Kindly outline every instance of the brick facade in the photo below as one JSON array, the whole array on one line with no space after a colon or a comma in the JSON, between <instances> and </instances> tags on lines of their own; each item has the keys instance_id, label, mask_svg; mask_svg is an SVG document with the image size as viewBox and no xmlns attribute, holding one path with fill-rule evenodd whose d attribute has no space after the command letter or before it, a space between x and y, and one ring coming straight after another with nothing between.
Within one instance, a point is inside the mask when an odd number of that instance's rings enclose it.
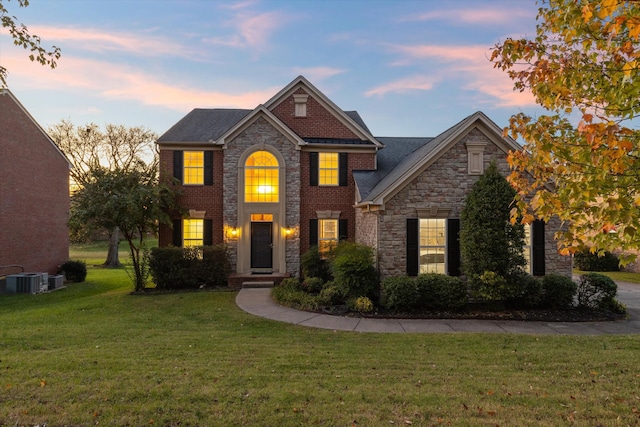
<instances>
[{"instance_id":1,"label":"brick facade","mask_svg":"<svg viewBox=\"0 0 640 427\"><path fill-rule=\"evenodd\" d=\"M363 127L358 127L304 79L300 76L272 100L243 116L243 111L199 110L178 123L159 139L162 174L165 178L172 173L174 148L214 150L214 185L184 187L180 202L184 208L207 211L205 217L213 220L213 243L225 242L230 249L234 271L241 275L255 273L250 254L253 245L250 234L253 226L251 214L267 214L272 222L273 272L283 275L300 275L300 257L309 249L311 220L317 220L320 212L347 221L347 238L374 247L381 277L406 274L406 218L418 218L418 211L440 209L453 219L459 218L467 194L480 175L468 172L480 167L480 163L474 163L480 150L484 167L495 160L505 176L509 170L504 151L517 145L502 139L501 131L479 112L461 122L452 129L464 128L454 139L451 129L434 139L438 145L438 156L419 155L405 148L417 146L400 138L394 139L396 144L411 144L402 146L404 156L414 156L416 168L401 173L399 178L385 190L383 201L371 199L356 207L357 188L353 171L376 171L378 150L383 146ZM244 203L244 164L250 154L259 150L269 151L279 160L279 203ZM347 185L326 186L311 185L311 153L319 152L347 153ZM560 225L554 220L546 226L545 262L547 270L571 275L571 258L559 256L552 236ZM295 117L295 95L306 95L306 117ZM171 228L161 227L160 245L171 243ZM391 158L397 168L403 164L402 156L385 157L387 164ZM428 148L429 138L419 138L421 147ZM357 176L377 177L378 171ZM206 136L208 127L216 128ZM235 236L228 232L233 229L238 232ZM383 169L382 174L389 174L389 170ZM367 195L358 194L358 200Z\"/></svg>"},{"instance_id":2,"label":"brick facade","mask_svg":"<svg viewBox=\"0 0 640 427\"><path fill-rule=\"evenodd\" d=\"M51 141L12 95L7 92L0 91L0 266L15 264L23 266L25 272L46 272L54 275L61 264L69 259L69 231L68 226L69 204L69 164ZM18 273L19 269L1 269L0 275Z\"/></svg>"}]
</instances>

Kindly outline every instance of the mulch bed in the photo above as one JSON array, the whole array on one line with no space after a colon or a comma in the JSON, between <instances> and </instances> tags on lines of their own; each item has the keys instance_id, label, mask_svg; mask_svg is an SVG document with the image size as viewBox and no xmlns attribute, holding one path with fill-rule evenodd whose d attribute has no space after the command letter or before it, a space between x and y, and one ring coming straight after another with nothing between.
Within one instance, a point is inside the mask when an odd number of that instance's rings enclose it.
<instances>
[{"instance_id":1,"label":"mulch bed","mask_svg":"<svg viewBox=\"0 0 640 427\"><path fill-rule=\"evenodd\" d=\"M360 315L351 313L350 315L372 318L421 319L462 319L495 320L532 321L547 322L579 322L612 321L623 320L627 316L610 312L585 309L555 310L531 309L532 310L512 309L492 310L479 307L472 307L461 311L441 311L414 313L385 313L380 311L373 313Z\"/></svg>"}]
</instances>

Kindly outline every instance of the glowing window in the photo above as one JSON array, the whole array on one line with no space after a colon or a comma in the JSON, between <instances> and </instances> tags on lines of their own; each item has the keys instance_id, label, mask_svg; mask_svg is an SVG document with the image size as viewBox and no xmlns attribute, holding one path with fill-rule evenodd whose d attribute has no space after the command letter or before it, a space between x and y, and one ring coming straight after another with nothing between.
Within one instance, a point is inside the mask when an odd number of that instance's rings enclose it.
<instances>
[{"instance_id":1,"label":"glowing window","mask_svg":"<svg viewBox=\"0 0 640 427\"><path fill-rule=\"evenodd\" d=\"M420 242L420 273L435 273L446 274L445 262L446 242L446 219L442 218L429 218L425 219L420 219L420 228L419 232Z\"/></svg>"},{"instance_id":2,"label":"glowing window","mask_svg":"<svg viewBox=\"0 0 640 427\"><path fill-rule=\"evenodd\" d=\"M339 168L338 153L319 153L319 185L325 185L330 186L339 184Z\"/></svg>"},{"instance_id":3,"label":"glowing window","mask_svg":"<svg viewBox=\"0 0 640 427\"><path fill-rule=\"evenodd\" d=\"M278 192L279 178L279 165L277 160L274 155L266 151L259 151L252 154L247 160L245 164L245 202L273 203L278 202L279 198Z\"/></svg>"},{"instance_id":4,"label":"glowing window","mask_svg":"<svg viewBox=\"0 0 640 427\"><path fill-rule=\"evenodd\" d=\"M199 246L203 246L204 228L204 219L183 219L183 247Z\"/></svg>"},{"instance_id":5,"label":"glowing window","mask_svg":"<svg viewBox=\"0 0 640 427\"><path fill-rule=\"evenodd\" d=\"M318 222L319 231L318 229L318 249L322 257L326 257L327 253L338 244L338 219L319 219Z\"/></svg>"},{"instance_id":6,"label":"glowing window","mask_svg":"<svg viewBox=\"0 0 640 427\"><path fill-rule=\"evenodd\" d=\"M197 185L204 185L204 151L184 151L184 171L183 178L184 184Z\"/></svg>"}]
</instances>

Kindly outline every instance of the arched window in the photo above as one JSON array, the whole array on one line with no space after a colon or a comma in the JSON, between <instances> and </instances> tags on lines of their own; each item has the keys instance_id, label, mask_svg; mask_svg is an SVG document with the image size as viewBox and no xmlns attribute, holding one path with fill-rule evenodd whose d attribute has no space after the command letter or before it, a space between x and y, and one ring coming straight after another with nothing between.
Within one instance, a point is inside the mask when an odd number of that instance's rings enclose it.
<instances>
[{"instance_id":1,"label":"arched window","mask_svg":"<svg viewBox=\"0 0 640 427\"><path fill-rule=\"evenodd\" d=\"M279 165L275 156L267 151L257 151L250 155L245 164L245 202L276 203L279 201L278 191L279 177Z\"/></svg>"}]
</instances>

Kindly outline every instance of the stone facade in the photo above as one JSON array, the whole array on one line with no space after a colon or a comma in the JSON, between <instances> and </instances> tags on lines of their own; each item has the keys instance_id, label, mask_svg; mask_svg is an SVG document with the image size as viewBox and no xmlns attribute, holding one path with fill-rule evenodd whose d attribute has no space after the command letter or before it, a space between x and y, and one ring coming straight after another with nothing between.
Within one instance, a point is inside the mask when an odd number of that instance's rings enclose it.
<instances>
[{"instance_id":1,"label":"stone facade","mask_svg":"<svg viewBox=\"0 0 640 427\"><path fill-rule=\"evenodd\" d=\"M486 142L483 155L484 169L494 160L500 171L506 176L509 171L505 152L492 142L489 138L476 128L460 139L429 166L421 171L416 177L402 187L385 205L377 214L378 224L378 237L377 242L378 250L379 270L382 277L406 274L406 218L418 218L418 209L436 209L447 212L447 218L460 218L466 196L480 176L468 174L468 152L466 144L470 141L479 141ZM555 245L548 243L545 247L546 271L557 271L569 276L571 271L571 258L560 256ZM553 221L544 229L547 236L547 242L553 242L553 235L559 228L558 221Z\"/></svg>"}]
</instances>

